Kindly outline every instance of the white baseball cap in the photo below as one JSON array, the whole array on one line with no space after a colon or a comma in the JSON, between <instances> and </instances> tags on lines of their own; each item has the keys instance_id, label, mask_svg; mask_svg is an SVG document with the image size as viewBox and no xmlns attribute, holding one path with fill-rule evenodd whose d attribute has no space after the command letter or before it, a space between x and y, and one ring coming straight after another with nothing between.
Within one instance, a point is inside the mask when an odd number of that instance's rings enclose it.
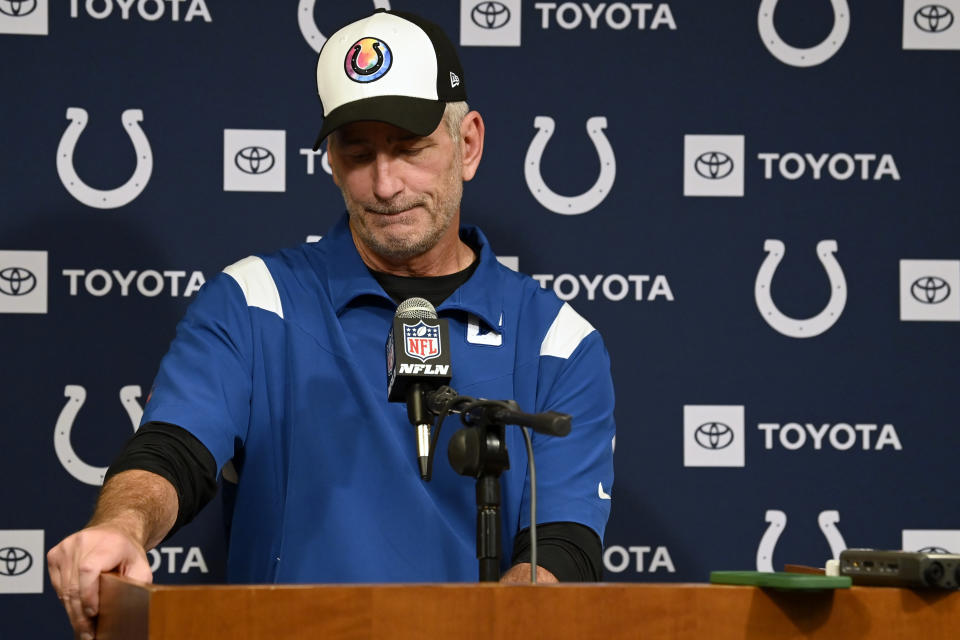
<instances>
[{"instance_id":1,"label":"white baseball cap","mask_svg":"<svg viewBox=\"0 0 960 640\"><path fill-rule=\"evenodd\" d=\"M347 25L329 37L320 52L317 65L317 86L324 113L322 127L314 147L315 151L330 133L344 124L365 120L386 122L422 136L431 134L440 123L447 102L466 101L464 74L453 44L439 26L411 13L381 9L370 16Z\"/></svg>"}]
</instances>

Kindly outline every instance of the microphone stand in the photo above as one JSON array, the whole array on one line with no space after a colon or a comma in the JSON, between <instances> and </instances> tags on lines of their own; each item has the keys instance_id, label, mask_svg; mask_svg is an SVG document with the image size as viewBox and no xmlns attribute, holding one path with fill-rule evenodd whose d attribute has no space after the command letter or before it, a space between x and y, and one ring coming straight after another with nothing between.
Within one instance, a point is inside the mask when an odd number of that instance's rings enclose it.
<instances>
[{"instance_id":1,"label":"microphone stand","mask_svg":"<svg viewBox=\"0 0 960 640\"><path fill-rule=\"evenodd\" d=\"M554 412L527 414L520 411L516 401L492 401L460 396L451 388L445 386L428 395L429 409L440 418L430 449L430 465L443 419L448 413L458 412L465 427L454 433L448 447L448 457L452 467L458 474L476 478L477 532L477 554L480 582L497 582L500 577L500 559L502 554L500 509L501 501L500 474L510 466L505 439L505 425L510 424L530 427L539 432L562 436L570 432L570 415Z\"/></svg>"},{"instance_id":2,"label":"microphone stand","mask_svg":"<svg viewBox=\"0 0 960 640\"><path fill-rule=\"evenodd\" d=\"M500 533L500 511L501 495L499 477L503 470L509 469L509 457L505 442L505 426L485 416L470 424L470 428L461 429L452 436L447 455L455 471L462 475L476 478L477 532L476 552L479 565L479 581L484 582L497 582L500 577L501 538Z\"/></svg>"}]
</instances>

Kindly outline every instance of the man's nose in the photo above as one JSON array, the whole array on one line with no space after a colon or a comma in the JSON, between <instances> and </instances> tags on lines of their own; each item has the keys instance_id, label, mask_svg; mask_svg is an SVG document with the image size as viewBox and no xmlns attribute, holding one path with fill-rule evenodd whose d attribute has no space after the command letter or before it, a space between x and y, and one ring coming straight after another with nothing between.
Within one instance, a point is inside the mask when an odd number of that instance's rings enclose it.
<instances>
[{"instance_id":1,"label":"man's nose","mask_svg":"<svg viewBox=\"0 0 960 640\"><path fill-rule=\"evenodd\" d=\"M376 197L382 200L390 200L404 190L402 179L399 174L396 158L392 158L390 154L378 153L374 165L373 189Z\"/></svg>"}]
</instances>

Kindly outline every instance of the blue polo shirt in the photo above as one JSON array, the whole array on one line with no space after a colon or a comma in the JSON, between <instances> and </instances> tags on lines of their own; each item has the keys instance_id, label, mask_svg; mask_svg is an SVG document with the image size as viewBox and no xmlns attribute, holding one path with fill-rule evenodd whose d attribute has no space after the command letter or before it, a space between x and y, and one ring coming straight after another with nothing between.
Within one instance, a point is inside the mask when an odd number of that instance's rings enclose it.
<instances>
[{"instance_id":1,"label":"blue polo shirt","mask_svg":"<svg viewBox=\"0 0 960 640\"><path fill-rule=\"evenodd\" d=\"M345 216L320 242L242 260L207 282L189 308L162 363L142 421L170 422L189 430L212 452L219 470L233 458L239 477L228 555L228 580L245 583L445 582L477 580L475 481L453 472L445 456L450 435L461 426L456 415L445 420L430 483L420 480L414 432L402 403L387 403L385 342L397 307L369 272L356 251ZM472 277L437 308L439 316L448 319L454 390L469 396L515 400L528 413L552 410L573 414L572 433L563 439L534 434L539 522L572 521L588 526L602 537L609 514L613 477L614 401L608 356L598 332L574 310L531 278L500 266L479 228L464 226L460 237L480 251L480 261ZM501 475L504 571L516 532L529 526L528 462L520 429L506 428L511 467Z\"/></svg>"}]
</instances>

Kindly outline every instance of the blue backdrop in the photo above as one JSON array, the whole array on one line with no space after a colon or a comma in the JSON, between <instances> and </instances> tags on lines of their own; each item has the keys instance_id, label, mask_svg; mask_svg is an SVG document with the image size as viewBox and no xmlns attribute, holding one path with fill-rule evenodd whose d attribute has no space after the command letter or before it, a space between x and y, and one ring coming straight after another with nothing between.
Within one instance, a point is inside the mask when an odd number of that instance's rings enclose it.
<instances>
[{"instance_id":1,"label":"blue backdrop","mask_svg":"<svg viewBox=\"0 0 960 640\"><path fill-rule=\"evenodd\" d=\"M960 352L960 257L957 174L960 170L960 0L677 0L650 3L494 1L225 2L221 0L0 0L0 132L0 376L3 463L0 467L0 637L67 637L67 622L46 578L44 552L88 518L103 471L138 423L145 396L179 319L202 282L235 260L321 236L343 212L341 196L311 147L322 116L313 81L316 53L326 33L380 5L419 12L442 25L460 47L471 101L488 124L485 154L478 177L465 188L463 218L484 228L501 259L554 289L603 333L611 355L617 394L616 480L604 559L609 581L704 581L711 569L777 569L787 562L820 565L846 546L960 549L960 523L950 479L960 443L956 386ZM220 498L195 522L151 554L158 583L218 582L225 579Z\"/></svg>"}]
</instances>

